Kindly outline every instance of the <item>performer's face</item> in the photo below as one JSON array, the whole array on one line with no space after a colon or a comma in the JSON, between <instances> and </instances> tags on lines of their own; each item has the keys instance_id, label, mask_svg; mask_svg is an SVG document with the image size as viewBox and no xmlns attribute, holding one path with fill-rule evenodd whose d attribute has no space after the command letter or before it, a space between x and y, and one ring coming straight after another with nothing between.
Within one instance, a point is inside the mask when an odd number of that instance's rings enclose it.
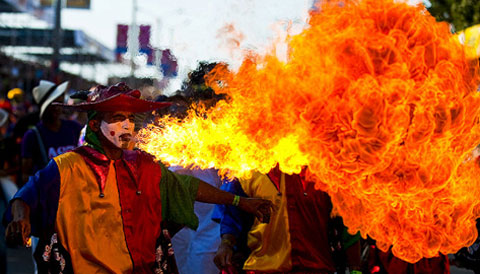
<instances>
[{"instance_id":1,"label":"performer's face","mask_svg":"<svg viewBox=\"0 0 480 274\"><path fill-rule=\"evenodd\" d=\"M99 128L104 137L110 141L114 145L119 148L124 149L130 149L131 145L133 141L134 131L134 117L133 113L127 112L120 111L116 112L108 112L104 113L102 120L100 122Z\"/></svg>"}]
</instances>

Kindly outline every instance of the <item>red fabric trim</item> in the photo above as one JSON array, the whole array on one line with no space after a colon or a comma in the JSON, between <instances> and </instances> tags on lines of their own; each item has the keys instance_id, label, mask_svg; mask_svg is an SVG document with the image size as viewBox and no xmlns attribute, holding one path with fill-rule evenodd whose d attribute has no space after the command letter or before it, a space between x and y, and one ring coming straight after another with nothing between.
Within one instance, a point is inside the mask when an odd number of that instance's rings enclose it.
<instances>
[{"instance_id":1,"label":"red fabric trim","mask_svg":"<svg viewBox=\"0 0 480 274\"><path fill-rule=\"evenodd\" d=\"M99 186L99 192L102 193L105 188L106 181L109 170L109 165L110 161L105 155L90 147L86 146L80 146L72 151L81 155L83 159L93 172Z\"/></svg>"},{"instance_id":2,"label":"red fabric trim","mask_svg":"<svg viewBox=\"0 0 480 274\"><path fill-rule=\"evenodd\" d=\"M267 175L272 182L275 186L278 192L280 192L280 185L281 175L282 173L279 168L278 163L277 166L271 170L270 171Z\"/></svg>"}]
</instances>

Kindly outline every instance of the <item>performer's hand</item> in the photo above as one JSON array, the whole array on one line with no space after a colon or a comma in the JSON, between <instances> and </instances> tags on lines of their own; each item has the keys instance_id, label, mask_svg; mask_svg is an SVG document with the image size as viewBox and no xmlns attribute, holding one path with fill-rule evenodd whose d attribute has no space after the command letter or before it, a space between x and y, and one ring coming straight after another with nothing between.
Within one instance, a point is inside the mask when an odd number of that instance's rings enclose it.
<instances>
[{"instance_id":1,"label":"performer's hand","mask_svg":"<svg viewBox=\"0 0 480 274\"><path fill-rule=\"evenodd\" d=\"M242 210L246 212L250 213L256 216L260 221L264 223L268 223L270 221L270 217L271 213L274 209L273 203L271 201L263 199L257 198L249 198L241 197L238 207Z\"/></svg>"},{"instance_id":2,"label":"performer's hand","mask_svg":"<svg viewBox=\"0 0 480 274\"><path fill-rule=\"evenodd\" d=\"M11 246L20 245L24 246L27 245L31 230L29 215L29 208L27 204L20 200L15 200L12 204L12 211L13 219L8 225L6 229L5 235L6 243Z\"/></svg>"},{"instance_id":3,"label":"performer's hand","mask_svg":"<svg viewBox=\"0 0 480 274\"><path fill-rule=\"evenodd\" d=\"M215 255L214 260L215 265L221 270L225 270L231 268L232 268L232 264L233 248L234 247L232 242L228 240L222 238L222 240Z\"/></svg>"}]
</instances>

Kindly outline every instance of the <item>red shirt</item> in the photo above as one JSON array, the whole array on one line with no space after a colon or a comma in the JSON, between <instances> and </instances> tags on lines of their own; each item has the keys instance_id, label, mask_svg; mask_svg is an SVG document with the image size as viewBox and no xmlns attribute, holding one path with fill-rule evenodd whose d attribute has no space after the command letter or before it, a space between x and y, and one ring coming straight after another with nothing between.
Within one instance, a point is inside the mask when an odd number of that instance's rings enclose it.
<instances>
[{"instance_id":1,"label":"red shirt","mask_svg":"<svg viewBox=\"0 0 480 274\"><path fill-rule=\"evenodd\" d=\"M306 182L301 176L296 174L292 175L285 174L288 219L289 225L290 239L292 247L291 257L292 263L292 271L307 270L324 270L335 271L335 266L332 257L328 236L330 215L332 208L331 201L327 193L319 190L315 190L313 182ZM270 179L279 189L281 171L275 167L268 175Z\"/></svg>"}]
</instances>

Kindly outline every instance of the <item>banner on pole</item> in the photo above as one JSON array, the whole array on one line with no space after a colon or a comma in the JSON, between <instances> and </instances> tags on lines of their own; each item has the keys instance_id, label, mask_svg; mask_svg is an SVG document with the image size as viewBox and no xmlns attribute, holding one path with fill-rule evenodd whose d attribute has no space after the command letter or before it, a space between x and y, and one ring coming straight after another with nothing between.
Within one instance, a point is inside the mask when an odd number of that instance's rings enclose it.
<instances>
[{"instance_id":1,"label":"banner on pole","mask_svg":"<svg viewBox=\"0 0 480 274\"><path fill-rule=\"evenodd\" d=\"M152 66L154 62L154 51L150 43L151 31L151 25L140 25L138 35L138 49L140 53L147 55L147 63ZM115 50L116 58L117 62L121 62L123 54L127 53L128 49L128 44L129 26L124 24L118 24L117 27L116 48Z\"/></svg>"},{"instance_id":2,"label":"banner on pole","mask_svg":"<svg viewBox=\"0 0 480 274\"><path fill-rule=\"evenodd\" d=\"M66 7L69 8L86 9L90 9L91 0L67 0L66 3ZM40 0L40 5L43 7L50 7L54 4L54 0Z\"/></svg>"},{"instance_id":3,"label":"banner on pole","mask_svg":"<svg viewBox=\"0 0 480 274\"><path fill-rule=\"evenodd\" d=\"M139 37L139 51L142 53L147 55L147 63L152 66L154 59L153 48L151 47L150 42L151 30L151 26L149 25L142 25L140 26Z\"/></svg>"},{"instance_id":4,"label":"banner on pole","mask_svg":"<svg viewBox=\"0 0 480 274\"><path fill-rule=\"evenodd\" d=\"M125 54L127 51L127 47L128 33L129 25L120 24L118 25L117 26L117 30L116 47L115 51L116 59L117 63L122 61L122 54Z\"/></svg>"},{"instance_id":5,"label":"banner on pole","mask_svg":"<svg viewBox=\"0 0 480 274\"><path fill-rule=\"evenodd\" d=\"M165 50L158 51L161 53L160 60L160 68L164 76L164 77L169 78L176 77L178 73L178 65L176 57L173 55L169 49L165 49Z\"/></svg>"}]
</instances>

